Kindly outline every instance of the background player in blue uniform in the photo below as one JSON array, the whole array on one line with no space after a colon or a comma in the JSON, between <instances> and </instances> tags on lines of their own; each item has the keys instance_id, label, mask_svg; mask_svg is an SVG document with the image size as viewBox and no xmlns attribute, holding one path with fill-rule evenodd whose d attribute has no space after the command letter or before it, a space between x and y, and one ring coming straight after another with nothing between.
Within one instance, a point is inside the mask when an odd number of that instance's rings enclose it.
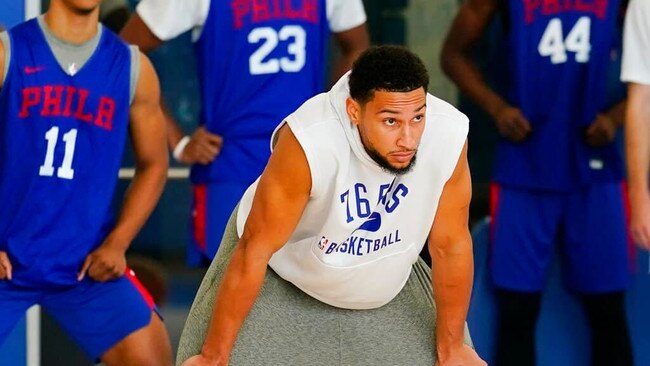
<instances>
[{"instance_id":1,"label":"background player in blue uniform","mask_svg":"<svg viewBox=\"0 0 650 366\"><path fill-rule=\"evenodd\" d=\"M464 4L454 22L445 43L442 59L443 68L466 94L492 117L501 136L496 157L492 190L491 265L493 281L498 289L499 329L497 344L497 365L531 365L535 363L534 334L545 277L557 241L560 246L566 266L564 270L566 285L580 295L592 333L592 362L596 365L631 365L632 359L624 307L624 290L628 287L630 267L622 162L614 137L623 118L624 102L608 105L606 99L606 81L620 8L619 0L585 1L522 1L470 0ZM500 10L505 24L503 62L507 70L500 84L504 86L502 96L488 86L468 53L485 30L489 22Z\"/></svg>"},{"instance_id":2,"label":"background player in blue uniform","mask_svg":"<svg viewBox=\"0 0 650 366\"><path fill-rule=\"evenodd\" d=\"M165 328L149 296L125 264L125 251L155 206L165 182L167 165L164 118L160 108L158 80L149 61L134 48L130 48L114 34L98 25L98 0L53 0L45 16L20 24L0 36L0 240L0 343L31 305L39 304L60 324L92 359L100 358L107 365L171 365L171 349ZM136 174L116 223L110 206L127 132L131 134L137 162Z\"/></svg>"},{"instance_id":3,"label":"background player in blue uniform","mask_svg":"<svg viewBox=\"0 0 650 366\"><path fill-rule=\"evenodd\" d=\"M343 53L335 71L338 77L347 70L357 55L370 44L365 25L365 14L361 0L303 0L277 1L143 0L138 4L137 13L120 32L124 39L148 51L183 32L194 29L201 101L200 126L190 137L184 137L180 128L169 118L169 144L178 160L192 165L191 180L194 185L193 220L189 260L194 265L205 263L213 258L221 239L223 230L232 210L245 190L262 171L270 155L268 141L275 126L308 98L323 90L330 32L334 33Z\"/></svg>"}]
</instances>

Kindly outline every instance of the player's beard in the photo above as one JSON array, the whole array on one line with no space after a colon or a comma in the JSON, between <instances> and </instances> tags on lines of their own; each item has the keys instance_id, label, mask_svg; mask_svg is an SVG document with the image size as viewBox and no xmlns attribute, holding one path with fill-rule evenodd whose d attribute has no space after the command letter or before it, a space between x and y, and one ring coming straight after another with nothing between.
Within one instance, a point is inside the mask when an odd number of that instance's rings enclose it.
<instances>
[{"instance_id":1,"label":"player's beard","mask_svg":"<svg viewBox=\"0 0 650 366\"><path fill-rule=\"evenodd\" d=\"M411 171L416 161L417 151L413 156L410 161L406 166L399 168L392 166L388 160L384 157L375 149L371 146L367 146L366 147L364 143L364 149L373 160L385 171L392 174L397 175L403 175Z\"/></svg>"}]
</instances>

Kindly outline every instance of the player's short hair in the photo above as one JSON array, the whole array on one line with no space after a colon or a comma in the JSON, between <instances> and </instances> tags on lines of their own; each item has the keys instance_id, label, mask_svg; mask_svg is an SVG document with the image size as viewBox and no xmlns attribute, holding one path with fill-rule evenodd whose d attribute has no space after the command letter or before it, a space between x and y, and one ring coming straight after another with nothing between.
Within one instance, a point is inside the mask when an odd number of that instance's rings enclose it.
<instances>
[{"instance_id":1,"label":"player's short hair","mask_svg":"<svg viewBox=\"0 0 650 366\"><path fill-rule=\"evenodd\" d=\"M427 90L429 81L429 77L425 66L421 59L405 47L393 45L373 46L360 55L353 65L349 80L350 96L360 104L364 104L373 98L375 91L402 92L408 92L422 87Z\"/></svg>"}]
</instances>

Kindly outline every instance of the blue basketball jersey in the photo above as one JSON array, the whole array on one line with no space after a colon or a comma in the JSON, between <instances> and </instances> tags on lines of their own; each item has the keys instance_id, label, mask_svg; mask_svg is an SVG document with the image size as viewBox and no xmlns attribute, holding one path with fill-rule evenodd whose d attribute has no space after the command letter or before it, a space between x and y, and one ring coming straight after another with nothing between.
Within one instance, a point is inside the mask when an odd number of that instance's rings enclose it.
<instances>
[{"instance_id":1,"label":"blue basketball jersey","mask_svg":"<svg viewBox=\"0 0 650 366\"><path fill-rule=\"evenodd\" d=\"M81 69L73 76L66 74L55 58L36 19L9 29L11 56L8 73L0 94L0 250L8 251L13 267L13 284L31 286L54 284L75 284L76 276L86 256L101 243L111 228L113 219L110 206L124 147L128 121L131 54L128 46L105 28L96 50Z\"/></svg>"},{"instance_id":2,"label":"blue basketball jersey","mask_svg":"<svg viewBox=\"0 0 650 366\"><path fill-rule=\"evenodd\" d=\"M594 182L620 181L623 177L623 164L615 143L601 148L593 148L586 145L585 132L597 114L606 110L606 85L608 68L612 62L610 55L617 35L616 24L619 8L619 0L547 0L533 1L513 0L508 2L510 28L506 37L505 51L507 69L506 94L509 103L520 108L532 126L532 135L524 143L514 143L501 138L497 154L494 179L498 182L506 185L549 190L569 190Z\"/></svg>"},{"instance_id":3,"label":"blue basketball jersey","mask_svg":"<svg viewBox=\"0 0 650 366\"><path fill-rule=\"evenodd\" d=\"M253 2L241 0L229 1L211 1L208 16L196 46L202 102L200 121L212 132L223 136L224 142L221 152L214 162L208 166L194 165L191 178L194 183L219 182L229 182L247 185L253 182L262 171L270 155L269 140L273 129L287 116L309 98L323 90L325 77L324 72L329 32L324 0L270 0Z\"/></svg>"}]
</instances>

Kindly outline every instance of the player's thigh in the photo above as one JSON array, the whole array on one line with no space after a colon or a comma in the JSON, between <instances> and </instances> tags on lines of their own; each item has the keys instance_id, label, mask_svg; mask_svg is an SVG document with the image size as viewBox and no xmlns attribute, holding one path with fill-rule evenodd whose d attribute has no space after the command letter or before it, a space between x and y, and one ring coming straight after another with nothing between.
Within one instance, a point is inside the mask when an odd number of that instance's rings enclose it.
<instances>
[{"instance_id":1,"label":"player's thigh","mask_svg":"<svg viewBox=\"0 0 650 366\"><path fill-rule=\"evenodd\" d=\"M44 297L42 305L91 359L97 359L132 333L150 324L152 312L155 308L150 296L137 280L131 271L127 269L127 274L114 281L100 283L87 278L78 285L64 291L53 292Z\"/></svg>"},{"instance_id":2,"label":"player's thigh","mask_svg":"<svg viewBox=\"0 0 650 366\"><path fill-rule=\"evenodd\" d=\"M491 248L491 272L493 281L497 287L520 291L540 291L544 284L547 270L551 259L560 221L562 206L561 196L522 189L516 189L493 185L492 190L492 218L490 230Z\"/></svg>"},{"instance_id":3,"label":"player's thigh","mask_svg":"<svg viewBox=\"0 0 650 366\"><path fill-rule=\"evenodd\" d=\"M11 282L6 280L0 280L0 345L3 344L6 338L15 326L18 321L24 316L27 309L38 301L39 293L36 291L17 287L11 284Z\"/></svg>"},{"instance_id":4,"label":"player's thigh","mask_svg":"<svg viewBox=\"0 0 650 366\"><path fill-rule=\"evenodd\" d=\"M629 235L625 192L621 183L607 183L594 185L576 194L571 197L565 223L566 233L563 249L567 265L564 269L565 273L565 280L570 288L585 293L599 293L624 290L630 284L631 264L631 255L633 248Z\"/></svg>"}]
</instances>

